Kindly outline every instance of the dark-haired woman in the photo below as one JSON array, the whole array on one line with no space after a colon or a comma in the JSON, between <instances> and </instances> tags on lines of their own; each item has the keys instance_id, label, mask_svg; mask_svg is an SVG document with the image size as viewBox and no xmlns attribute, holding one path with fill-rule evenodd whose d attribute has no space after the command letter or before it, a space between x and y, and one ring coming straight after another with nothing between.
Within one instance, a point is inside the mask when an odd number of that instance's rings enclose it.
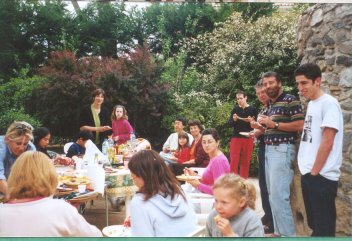
<instances>
[{"instance_id":1,"label":"dark-haired woman","mask_svg":"<svg viewBox=\"0 0 352 241\"><path fill-rule=\"evenodd\" d=\"M51 134L49 129L45 127L41 127L36 129L33 131L34 140L34 144L36 148L36 150L41 152L45 154L50 158L52 158L49 154L47 148L47 147L49 144L51 138Z\"/></svg>"},{"instance_id":2,"label":"dark-haired woman","mask_svg":"<svg viewBox=\"0 0 352 241\"><path fill-rule=\"evenodd\" d=\"M105 94L104 90L100 89L93 90L92 97L93 103L83 108L80 114L79 121L80 131L91 131L94 137L93 141L100 150L102 146L102 143L107 136L111 134L110 119L110 115L108 109L101 105L104 103Z\"/></svg>"},{"instance_id":3,"label":"dark-haired woman","mask_svg":"<svg viewBox=\"0 0 352 241\"><path fill-rule=\"evenodd\" d=\"M133 198L131 202L131 214L130 218L131 232L132 236L153 237L160 237L185 236L189 234L197 228L197 218L192 208L187 202L186 198L178 182L165 163L164 159L156 152L152 150L142 150L133 155L128 165L131 172L132 179L139 190Z\"/></svg>"},{"instance_id":4,"label":"dark-haired woman","mask_svg":"<svg viewBox=\"0 0 352 241\"><path fill-rule=\"evenodd\" d=\"M230 173L230 167L229 162L226 156L222 152L219 147L220 145L220 138L218 132L214 128L210 128L203 131L202 136L202 144L204 151L210 156L210 161L202 176L201 180L194 180L188 181L191 185L199 191L208 194L213 194L212 187L217 178L226 173ZM186 168L185 173L189 175L198 175L190 169Z\"/></svg>"}]
</instances>

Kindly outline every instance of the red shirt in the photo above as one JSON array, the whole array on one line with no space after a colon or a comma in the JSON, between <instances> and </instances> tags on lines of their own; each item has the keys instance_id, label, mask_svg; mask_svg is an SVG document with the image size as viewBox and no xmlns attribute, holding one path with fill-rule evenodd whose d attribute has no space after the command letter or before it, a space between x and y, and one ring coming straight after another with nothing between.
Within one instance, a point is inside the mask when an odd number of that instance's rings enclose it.
<instances>
[{"instance_id":1,"label":"red shirt","mask_svg":"<svg viewBox=\"0 0 352 241\"><path fill-rule=\"evenodd\" d=\"M190 147L184 147L173 155L178 158L178 163L181 164L184 162L189 161L191 158L190 151L191 151Z\"/></svg>"}]
</instances>

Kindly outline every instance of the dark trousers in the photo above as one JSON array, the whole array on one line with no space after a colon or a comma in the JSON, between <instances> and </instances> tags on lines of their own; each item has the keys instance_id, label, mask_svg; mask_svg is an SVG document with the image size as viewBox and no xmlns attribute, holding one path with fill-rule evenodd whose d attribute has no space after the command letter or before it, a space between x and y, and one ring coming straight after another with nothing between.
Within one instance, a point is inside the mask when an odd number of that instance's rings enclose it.
<instances>
[{"instance_id":1,"label":"dark trousers","mask_svg":"<svg viewBox=\"0 0 352 241\"><path fill-rule=\"evenodd\" d=\"M257 158L258 156L259 167L258 180L259 178L260 196L261 194L262 205L264 212L264 216L263 220L265 224L266 223L273 222L272 218L272 214L267 187L266 183L265 170L265 144L259 144L258 149Z\"/></svg>"},{"instance_id":2,"label":"dark trousers","mask_svg":"<svg viewBox=\"0 0 352 241\"><path fill-rule=\"evenodd\" d=\"M312 236L335 236L336 228L336 212L335 199L337 194L338 182L327 179L320 175L312 176L309 172L301 177L302 192L306 211L308 224L313 231Z\"/></svg>"}]
</instances>

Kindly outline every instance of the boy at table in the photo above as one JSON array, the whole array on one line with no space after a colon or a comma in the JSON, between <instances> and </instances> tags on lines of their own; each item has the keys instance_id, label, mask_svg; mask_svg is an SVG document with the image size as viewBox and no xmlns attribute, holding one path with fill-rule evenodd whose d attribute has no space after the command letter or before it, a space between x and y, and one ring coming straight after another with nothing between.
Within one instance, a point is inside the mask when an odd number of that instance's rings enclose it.
<instances>
[{"instance_id":1,"label":"boy at table","mask_svg":"<svg viewBox=\"0 0 352 241\"><path fill-rule=\"evenodd\" d=\"M91 133L88 131L80 131L77 136L77 138L76 142L71 145L68 150L66 156L71 158L74 156L79 156L84 155L86 150L85 146L88 140L93 138Z\"/></svg>"}]
</instances>

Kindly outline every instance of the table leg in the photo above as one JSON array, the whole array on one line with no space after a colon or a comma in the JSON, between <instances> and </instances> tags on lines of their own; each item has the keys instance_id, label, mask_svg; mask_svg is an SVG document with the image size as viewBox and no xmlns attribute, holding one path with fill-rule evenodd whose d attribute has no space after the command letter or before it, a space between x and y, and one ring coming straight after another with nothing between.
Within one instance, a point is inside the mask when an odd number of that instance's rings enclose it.
<instances>
[{"instance_id":1,"label":"table leg","mask_svg":"<svg viewBox=\"0 0 352 241\"><path fill-rule=\"evenodd\" d=\"M105 201L106 215L106 226L109 226L109 207L107 194L105 192Z\"/></svg>"}]
</instances>

